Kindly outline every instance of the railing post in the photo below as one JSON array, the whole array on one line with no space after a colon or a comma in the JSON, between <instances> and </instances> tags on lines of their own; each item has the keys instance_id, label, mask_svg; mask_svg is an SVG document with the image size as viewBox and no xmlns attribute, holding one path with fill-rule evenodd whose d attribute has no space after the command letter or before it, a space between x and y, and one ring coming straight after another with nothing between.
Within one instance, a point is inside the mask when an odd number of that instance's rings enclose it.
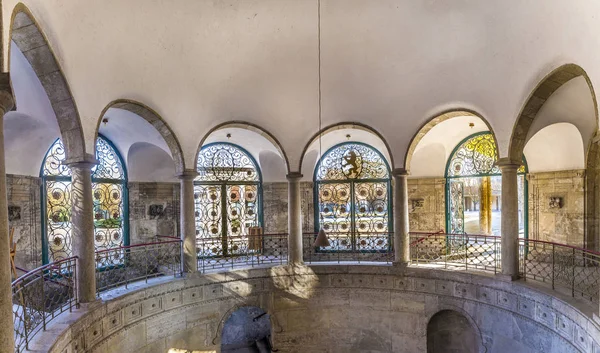
<instances>
[{"instance_id":1,"label":"railing post","mask_svg":"<svg viewBox=\"0 0 600 353\"><path fill-rule=\"evenodd\" d=\"M556 275L555 268L555 246L556 245L552 244L552 287L553 291L555 288L555 273Z\"/></svg>"},{"instance_id":2,"label":"railing post","mask_svg":"<svg viewBox=\"0 0 600 353\"><path fill-rule=\"evenodd\" d=\"M466 235L463 235L464 240L465 258L465 270L469 269L468 268L468 250L467 246L468 242L468 234L464 234Z\"/></svg>"},{"instance_id":3,"label":"railing post","mask_svg":"<svg viewBox=\"0 0 600 353\"><path fill-rule=\"evenodd\" d=\"M526 280L527 280L527 253L526 249L528 248L528 244L526 239L523 239L523 250L522 259L523 275L523 279Z\"/></svg>"},{"instance_id":4,"label":"railing post","mask_svg":"<svg viewBox=\"0 0 600 353\"><path fill-rule=\"evenodd\" d=\"M46 329L46 294L44 274L42 273L40 279L41 277L41 287L42 285L41 291L42 303L41 307L43 308L42 312L43 328L44 332Z\"/></svg>"},{"instance_id":5,"label":"railing post","mask_svg":"<svg viewBox=\"0 0 600 353\"><path fill-rule=\"evenodd\" d=\"M498 243L497 238L493 238L494 250L494 274L497 274L498 262Z\"/></svg>"},{"instance_id":6,"label":"railing post","mask_svg":"<svg viewBox=\"0 0 600 353\"><path fill-rule=\"evenodd\" d=\"M572 251L572 296L575 297L575 264L576 266L575 259L575 248L573 248Z\"/></svg>"}]
</instances>

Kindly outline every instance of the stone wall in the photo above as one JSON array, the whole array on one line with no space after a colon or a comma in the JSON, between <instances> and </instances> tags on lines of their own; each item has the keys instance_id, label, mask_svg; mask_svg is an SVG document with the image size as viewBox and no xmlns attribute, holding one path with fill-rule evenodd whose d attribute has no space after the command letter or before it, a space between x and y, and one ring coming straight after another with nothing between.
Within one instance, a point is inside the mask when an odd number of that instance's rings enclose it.
<instances>
[{"instance_id":1,"label":"stone wall","mask_svg":"<svg viewBox=\"0 0 600 353\"><path fill-rule=\"evenodd\" d=\"M274 182L272 183L263 183L263 206L264 228L264 233L286 233L288 230L288 182ZM300 182L302 221L302 228L304 232L314 232L314 207L313 182Z\"/></svg>"},{"instance_id":2,"label":"stone wall","mask_svg":"<svg viewBox=\"0 0 600 353\"><path fill-rule=\"evenodd\" d=\"M180 187L179 183L135 182L128 182L129 194L130 244L135 244L156 241L156 235L174 236L179 238L180 206Z\"/></svg>"},{"instance_id":3,"label":"stone wall","mask_svg":"<svg viewBox=\"0 0 600 353\"><path fill-rule=\"evenodd\" d=\"M16 266L28 270L41 266L42 260L42 240L40 187L42 179L35 177L8 174L7 177L7 195L9 211L9 229L14 227L14 240L17 246L15 260ZM18 275L24 274L19 271Z\"/></svg>"},{"instance_id":4,"label":"stone wall","mask_svg":"<svg viewBox=\"0 0 600 353\"><path fill-rule=\"evenodd\" d=\"M584 170L537 173L529 174L529 239L548 241L582 247L584 243L584 195L585 175ZM560 202L554 208L550 204L551 198L559 198Z\"/></svg>"},{"instance_id":5,"label":"stone wall","mask_svg":"<svg viewBox=\"0 0 600 353\"><path fill-rule=\"evenodd\" d=\"M123 295L107 293L106 300L93 306L76 310L53 321L48 330L39 332L31 346L54 353L73 352L108 353L118 352L165 353L170 349L209 351L219 349L223 326L232 313L243 306L259 306L271 315L274 346L280 352L380 352L415 353L427 351L427 328L431 318L441 311L452 310L467 318L475 331L476 351L491 353L531 353L600 352L600 326L584 313L598 309L579 301L577 307L522 282L503 282L488 276L428 269L410 268L403 272L392 266L319 266L307 267L277 267L216 273L182 279L171 279L149 287L132 284L133 291Z\"/></svg>"},{"instance_id":6,"label":"stone wall","mask_svg":"<svg viewBox=\"0 0 600 353\"><path fill-rule=\"evenodd\" d=\"M445 230L445 178L419 178L417 179L408 179L409 214L410 230L424 232L436 232L441 230Z\"/></svg>"}]
</instances>

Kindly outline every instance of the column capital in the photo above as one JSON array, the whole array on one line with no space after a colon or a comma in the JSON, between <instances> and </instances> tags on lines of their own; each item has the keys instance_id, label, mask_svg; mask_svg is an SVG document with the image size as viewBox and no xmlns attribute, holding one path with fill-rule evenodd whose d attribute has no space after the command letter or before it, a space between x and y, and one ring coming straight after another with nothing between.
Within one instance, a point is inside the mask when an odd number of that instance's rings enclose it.
<instances>
[{"instance_id":1,"label":"column capital","mask_svg":"<svg viewBox=\"0 0 600 353\"><path fill-rule=\"evenodd\" d=\"M396 177L403 176L408 176L409 174L409 172L404 168L396 168L392 170L392 176Z\"/></svg>"},{"instance_id":2,"label":"column capital","mask_svg":"<svg viewBox=\"0 0 600 353\"><path fill-rule=\"evenodd\" d=\"M504 158L501 158L496 161L496 166L498 166L502 171L506 170L509 171L513 169L516 171L517 169L521 167L522 163L523 162L515 161L507 157Z\"/></svg>"},{"instance_id":3,"label":"column capital","mask_svg":"<svg viewBox=\"0 0 600 353\"><path fill-rule=\"evenodd\" d=\"M91 169L99 163L97 159L93 155L89 154L85 154L81 159L81 157L70 159L66 159L64 163L66 165L70 167L70 168Z\"/></svg>"},{"instance_id":4,"label":"column capital","mask_svg":"<svg viewBox=\"0 0 600 353\"><path fill-rule=\"evenodd\" d=\"M10 73L0 73L0 109L5 113L13 109L15 103L10 82Z\"/></svg>"},{"instance_id":5,"label":"column capital","mask_svg":"<svg viewBox=\"0 0 600 353\"><path fill-rule=\"evenodd\" d=\"M178 179L183 180L191 180L195 179L198 175L198 173L196 170L190 169L185 169L185 170L178 174L177 177Z\"/></svg>"},{"instance_id":6,"label":"column capital","mask_svg":"<svg viewBox=\"0 0 600 353\"><path fill-rule=\"evenodd\" d=\"M287 174L286 177L288 181L299 181L303 176L304 175L299 172L291 172Z\"/></svg>"}]
</instances>

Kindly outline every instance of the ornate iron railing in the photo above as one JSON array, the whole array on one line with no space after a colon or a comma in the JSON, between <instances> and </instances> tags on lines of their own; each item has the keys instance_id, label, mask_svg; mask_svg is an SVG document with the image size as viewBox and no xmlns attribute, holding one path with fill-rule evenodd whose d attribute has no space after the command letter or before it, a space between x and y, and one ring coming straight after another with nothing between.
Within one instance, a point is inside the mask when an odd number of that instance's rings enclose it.
<instances>
[{"instance_id":1,"label":"ornate iron railing","mask_svg":"<svg viewBox=\"0 0 600 353\"><path fill-rule=\"evenodd\" d=\"M70 257L38 268L31 271L12 282L12 295L14 326L15 352L23 352L29 349L29 343L32 337L41 330L45 330L47 323L64 311L71 311L77 304L76 275L77 257Z\"/></svg>"},{"instance_id":2,"label":"ornate iron railing","mask_svg":"<svg viewBox=\"0 0 600 353\"><path fill-rule=\"evenodd\" d=\"M171 240L140 244L103 250L96 252L96 262L97 266L96 277L96 286L98 294L111 288L122 286L127 287L130 283L143 280L147 282L151 278L165 276L177 276L181 274L181 240L164 237L163 238Z\"/></svg>"},{"instance_id":3,"label":"ornate iron railing","mask_svg":"<svg viewBox=\"0 0 600 353\"><path fill-rule=\"evenodd\" d=\"M306 263L325 262L332 262L336 263L349 262L375 262L392 263L394 259L393 246L392 248L393 237L393 233L387 232L375 232L371 233L365 233L352 237L347 233L327 233L327 238L330 245L326 247L315 247L313 245L318 233L303 233L303 258Z\"/></svg>"},{"instance_id":4,"label":"ornate iron railing","mask_svg":"<svg viewBox=\"0 0 600 353\"><path fill-rule=\"evenodd\" d=\"M572 246L536 240L519 239L519 264L521 277L526 280L534 280L550 284L552 288L565 292L574 297L581 297L596 303L599 301L600 281L600 253ZM501 273L501 237L497 236L459 234L423 233L411 233L411 261L413 265L427 264L433 266L459 270L480 270L496 273Z\"/></svg>"},{"instance_id":5,"label":"ornate iron railing","mask_svg":"<svg viewBox=\"0 0 600 353\"><path fill-rule=\"evenodd\" d=\"M221 238L205 238L197 240L198 262L198 268L201 273L209 270L223 268L248 267L263 266L268 264L275 265L287 263L288 251L288 234L284 233L270 234L240 236L232 236L225 239ZM228 251L224 256L222 249L227 247Z\"/></svg>"},{"instance_id":6,"label":"ornate iron railing","mask_svg":"<svg viewBox=\"0 0 600 353\"><path fill-rule=\"evenodd\" d=\"M45 330L47 323L63 312L70 311L78 305L76 273L77 257L71 257L38 268L23 275L12 283L12 292L15 341L15 352L22 352L29 349L29 342L41 329ZM168 240L104 250L96 252L96 277L98 294L108 289L142 280L147 280L154 277L171 275L176 276L181 274L181 240L168 237Z\"/></svg>"}]
</instances>

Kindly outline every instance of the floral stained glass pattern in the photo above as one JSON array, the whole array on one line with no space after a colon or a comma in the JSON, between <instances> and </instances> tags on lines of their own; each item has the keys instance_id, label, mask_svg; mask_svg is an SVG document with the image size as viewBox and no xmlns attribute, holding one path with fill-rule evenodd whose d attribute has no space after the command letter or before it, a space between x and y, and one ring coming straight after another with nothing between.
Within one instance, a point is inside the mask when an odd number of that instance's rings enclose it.
<instances>
[{"instance_id":1,"label":"floral stained glass pattern","mask_svg":"<svg viewBox=\"0 0 600 353\"><path fill-rule=\"evenodd\" d=\"M126 195L126 172L118 153L107 140L99 136L96 146L96 157L99 164L92 169L92 182L93 194L95 250L101 250L113 248L125 245L126 240L124 215ZM59 138L50 148L43 163L42 176L44 181L45 199L46 236L48 247L47 261L52 262L72 256L73 247L71 215L71 170L64 162L66 158L63 144Z\"/></svg>"},{"instance_id":2,"label":"floral stained glass pattern","mask_svg":"<svg viewBox=\"0 0 600 353\"><path fill-rule=\"evenodd\" d=\"M489 175L500 175L502 170L496 165L497 157L497 149L495 141L491 133L482 133L469 138L457 147L452 155L448 164L447 177L463 177ZM525 165L521 165L517 173L525 173Z\"/></svg>"},{"instance_id":3,"label":"floral stained glass pattern","mask_svg":"<svg viewBox=\"0 0 600 353\"><path fill-rule=\"evenodd\" d=\"M260 205L262 188L260 171L251 156L238 146L227 143L217 143L204 146L199 153L197 161L197 169L198 175L194 182L195 215L196 233L197 240L202 242L199 246L200 256L225 256L239 254L247 251L249 228L260 226Z\"/></svg>"},{"instance_id":4,"label":"floral stained glass pattern","mask_svg":"<svg viewBox=\"0 0 600 353\"><path fill-rule=\"evenodd\" d=\"M365 252L374 251L388 251L391 247L389 236L390 228L389 224L390 192L389 168L380 153L369 146L357 143L346 143L334 147L321 158L315 170L315 193L317 209L316 221L317 229L322 228L328 233L336 235L330 239L330 246L322 250L353 251Z\"/></svg>"}]
</instances>

